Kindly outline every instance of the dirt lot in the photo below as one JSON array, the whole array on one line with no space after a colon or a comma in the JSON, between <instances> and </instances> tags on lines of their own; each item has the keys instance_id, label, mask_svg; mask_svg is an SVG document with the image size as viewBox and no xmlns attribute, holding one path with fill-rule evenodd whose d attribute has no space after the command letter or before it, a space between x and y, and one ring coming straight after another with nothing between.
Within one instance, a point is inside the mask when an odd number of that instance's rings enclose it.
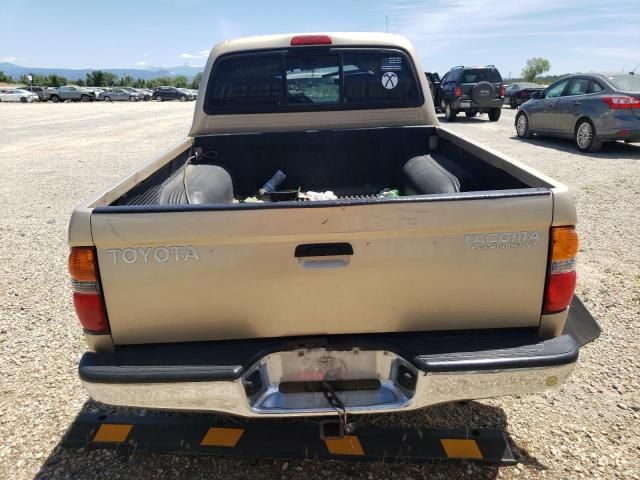
<instances>
[{"instance_id":1,"label":"dirt lot","mask_svg":"<svg viewBox=\"0 0 640 480\"><path fill-rule=\"evenodd\" d=\"M449 127L510 155L571 186L577 202L581 240L578 293L604 328L602 338L582 350L579 365L568 383L555 392L438 407L399 416L389 415L365 419L369 422L417 426L482 427L506 428L522 462L516 467L499 468L466 463L423 465L409 465L260 461L136 454L127 458L107 452L63 451L58 446L65 431L82 410L107 410L89 401L76 376L76 365L85 345L74 313L66 270L66 229L71 209L82 199L112 183L188 133L194 103L68 104L0 105L0 331L0 478L243 478L463 478L640 478L640 271L640 146L614 144L595 155L578 155L570 143L557 140L517 140L513 126L514 111L505 109L499 123L461 117Z\"/></svg>"}]
</instances>

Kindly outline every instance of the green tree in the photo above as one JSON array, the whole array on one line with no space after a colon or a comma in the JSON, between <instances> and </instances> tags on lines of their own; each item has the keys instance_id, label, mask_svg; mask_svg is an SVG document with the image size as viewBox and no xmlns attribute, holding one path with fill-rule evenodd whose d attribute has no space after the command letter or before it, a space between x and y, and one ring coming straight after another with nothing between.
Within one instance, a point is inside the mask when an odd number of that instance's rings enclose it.
<instances>
[{"instance_id":1,"label":"green tree","mask_svg":"<svg viewBox=\"0 0 640 480\"><path fill-rule=\"evenodd\" d=\"M86 85L91 86L102 87L106 85L104 74L101 70L97 70L90 73L86 74Z\"/></svg>"},{"instance_id":2,"label":"green tree","mask_svg":"<svg viewBox=\"0 0 640 480\"><path fill-rule=\"evenodd\" d=\"M191 83L191 84L190 88L195 89L199 89L200 83L202 79L203 73L204 72L198 72L194 77Z\"/></svg>"},{"instance_id":3,"label":"green tree","mask_svg":"<svg viewBox=\"0 0 640 480\"><path fill-rule=\"evenodd\" d=\"M188 79L187 77L183 75L178 75L180 76L176 76L173 80L172 85L179 88L187 88L188 84L189 84Z\"/></svg>"},{"instance_id":4,"label":"green tree","mask_svg":"<svg viewBox=\"0 0 640 480\"><path fill-rule=\"evenodd\" d=\"M82 86L87 86L86 81L83 79L80 78L75 81L75 85Z\"/></svg>"},{"instance_id":5,"label":"green tree","mask_svg":"<svg viewBox=\"0 0 640 480\"><path fill-rule=\"evenodd\" d=\"M68 83L66 78L65 77L54 74L49 74L45 82L45 85L48 86L57 87L65 85Z\"/></svg>"},{"instance_id":6,"label":"green tree","mask_svg":"<svg viewBox=\"0 0 640 480\"><path fill-rule=\"evenodd\" d=\"M15 83L12 77L10 76L5 75L3 71L0 71L0 83Z\"/></svg>"},{"instance_id":7,"label":"green tree","mask_svg":"<svg viewBox=\"0 0 640 480\"><path fill-rule=\"evenodd\" d=\"M534 57L527 60L526 65L523 69L521 73L522 77L529 82L533 82L537 76L550 70L550 63L548 60L541 57Z\"/></svg>"}]
</instances>

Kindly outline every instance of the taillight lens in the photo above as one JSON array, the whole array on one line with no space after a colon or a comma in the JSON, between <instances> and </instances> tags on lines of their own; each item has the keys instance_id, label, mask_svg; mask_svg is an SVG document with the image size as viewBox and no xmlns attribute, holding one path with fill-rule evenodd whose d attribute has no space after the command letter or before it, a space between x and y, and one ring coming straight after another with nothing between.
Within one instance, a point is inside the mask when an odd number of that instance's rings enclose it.
<instances>
[{"instance_id":1,"label":"taillight lens","mask_svg":"<svg viewBox=\"0 0 640 480\"><path fill-rule=\"evenodd\" d=\"M102 296L100 292L99 279L95 247L72 247L68 261L70 274L72 281L73 296L74 304L78 318L85 331L90 333L103 334L109 331L108 321Z\"/></svg>"},{"instance_id":2,"label":"taillight lens","mask_svg":"<svg viewBox=\"0 0 640 480\"><path fill-rule=\"evenodd\" d=\"M501 85L500 94L500 96L504 97L506 94L506 85L502 84L504 85Z\"/></svg>"},{"instance_id":3,"label":"taillight lens","mask_svg":"<svg viewBox=\"0 0 640 480\"><path fill-rule=\"evenodd\" d=\"M611 96L603 97L603 101L607 103L611 109L623 109L640 108L640 98L622 95L615 95Z\"/></svg>"},{"instance_id":4,"label":"taillight lens","mask_svg":"<svg viewBox=\"0 0 640 480\"><path fill-rule=\"evenodd\" d=\"M551 232L551 244L549 274L544 299L543 314L549 314L561 312L567 308L571 302L575 290L576 280L576 257L578 249L578 236L573 226L567 226L565 227L552 227Z\"/></svg>"},{"instance_id":5,"label":"taillight lens","mask_svg":"<svg viewBox=\"0 0 640 480\"><path fill-rule=\"evenodd\" d=\"M462 89L460 86L456 86L454 90L454 96L457 97L462 97L463 94Z\"/></svg>"}]
</instances>

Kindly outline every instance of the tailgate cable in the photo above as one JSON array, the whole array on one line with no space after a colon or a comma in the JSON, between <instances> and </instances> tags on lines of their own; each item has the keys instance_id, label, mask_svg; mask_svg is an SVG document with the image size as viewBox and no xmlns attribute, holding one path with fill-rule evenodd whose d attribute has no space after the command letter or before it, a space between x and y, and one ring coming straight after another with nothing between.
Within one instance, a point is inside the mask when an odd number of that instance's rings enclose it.
<instances>
[{"instance_id":1,"label":"tailgate cable","mask_svg":"<svg viewBox=\"0 0 640 480\"><path fill-rule=\"evenodd\" d=\"M346 408L344 404L337 395L331 385L327 381L323 381L322 385L325 398L331 407L335 410L344 429L345 433L352 433L355 429L355 425L351 422L348 421Z\"/></svg>"}]
</instances>

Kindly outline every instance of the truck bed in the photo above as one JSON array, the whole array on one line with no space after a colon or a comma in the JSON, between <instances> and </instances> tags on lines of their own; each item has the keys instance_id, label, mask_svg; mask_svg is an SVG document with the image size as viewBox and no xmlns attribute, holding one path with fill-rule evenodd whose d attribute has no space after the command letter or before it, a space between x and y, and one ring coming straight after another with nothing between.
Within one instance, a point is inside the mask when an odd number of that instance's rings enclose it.
<instances>
[{"instance_id":1,"label":"truck bed","mask_svg":"<svg viewBox=\"0 0 640 480\"><path fill-rule=\"evenodd\" d=\"M526 184L505 171L479 159L453 144L447 138L439 137L435 127L420 126L293 132L272 132L257 134L215 135L197 137L189 153L177 157L143 182L126 192L111 205L117 206L182 205L201 202L189 202L185 193L189 177L184 178L185 163L195 150L202 149L201 158L188 160L194 170L200 165L215 165L230 177L229 189L233 191L233 196L216 195L216 191L208 192L210 203L235 203L235 208L242 208L244 199L258 195L259 190L276 171L283 171L287 176L279 191L333 191L340 201L359 200L376 201L380 192L386 189L397 190L405 201L409 196L448 193L449 189L430 184L421 189L411 184L403 168L407 161L418 156L429 155L442 169L459 180L459 192L470 192L527 188ZM220 181L214 177L208 183L211 189L220 188ZM267 199L265 208L275 205ZM197 172L190 172L192 181Z\"/></svg>"}]
</instances>

